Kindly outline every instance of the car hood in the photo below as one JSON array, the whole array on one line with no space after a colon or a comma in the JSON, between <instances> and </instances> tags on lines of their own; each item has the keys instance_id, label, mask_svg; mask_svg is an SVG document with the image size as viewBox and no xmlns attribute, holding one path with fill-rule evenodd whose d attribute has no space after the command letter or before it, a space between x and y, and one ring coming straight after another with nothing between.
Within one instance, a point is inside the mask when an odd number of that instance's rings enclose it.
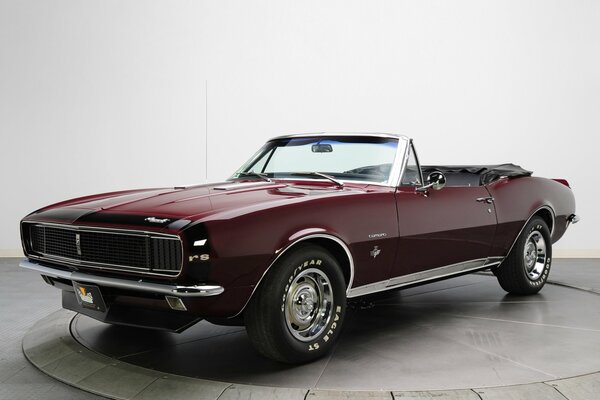
<instances>
[{"instance_id":1,"label":"car hood","mask_svg":"<svg viewBox=\"0 0 600 400\"><path fill-rule=\"evenodd\" d=\"M225 219L257 210L326 196L341 196L364 192L365 185L349 185L339 188L323 182L293 182L231 181L212 184L183 187L148 189L109 193L73 199L46 207L29 215L26 219L46 222L140 226L173 229L181 228L189 222L209 218Z\"/></svg>"}]
</instances>

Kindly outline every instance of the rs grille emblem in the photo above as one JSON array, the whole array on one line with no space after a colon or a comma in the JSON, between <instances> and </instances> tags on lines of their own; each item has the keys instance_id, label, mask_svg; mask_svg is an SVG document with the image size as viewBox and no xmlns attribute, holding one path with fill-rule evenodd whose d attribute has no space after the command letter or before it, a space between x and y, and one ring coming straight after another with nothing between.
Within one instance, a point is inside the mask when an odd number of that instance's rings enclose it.
<instances>
[{"instance_id":1,"label":"rs grille emblem","mask_svg":"<svg viewBox=\"0 0 600 400\"><path fill-rule=\"evenodd\" d=\"M80 234L78 233L76 233L75 237L75 241L77 253L80 257L82 254L81 249L81 245Z\"/></svg>"},{"instance_id":2,"label":"rs grille emblem","mask_svg":"<svg viewBox=\"0 0 600 400\"><path fill-rule=\"evenodd\" d=\"M373 250L370 251L370 255L375 259L381 252L381 251L378 246L374 246Z\"/></svg>"}]
</instances>

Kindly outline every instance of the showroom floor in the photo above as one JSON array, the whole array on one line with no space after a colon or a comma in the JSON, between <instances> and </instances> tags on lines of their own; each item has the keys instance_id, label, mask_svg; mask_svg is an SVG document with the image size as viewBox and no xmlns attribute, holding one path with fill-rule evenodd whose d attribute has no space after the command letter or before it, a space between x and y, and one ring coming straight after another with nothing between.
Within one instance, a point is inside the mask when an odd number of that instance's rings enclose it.
<instances>
[{"instance_id":1,"label":"showroom floor","mask_svg":"<svg viewBox=\"0 0 600 400\"><path fill-rule=\"evenodd\" d=\"M324 390L384 390L388 393L399 390L438 390L512 385L535 382L545 382L600 370L600 321L597 311L600 307L600 260L555 260L551 277L552 281L572 286L550 285L538 296L526 298L504 296L491 275L476 274L381 296L373 300L375 307L350 311L344 333L338 346L330 357L305 366L285 368L256 356L245 339L245 332L240 327L216 327L204 322L180 335L164 333L148 333L140 340L139 331L130 328L110 327L85 317L75 317L70 328L75 339L88 348L113 359L166 373L244 385L253 384L300 389L309 388ZM40 372L24 359L20 342L35 322L60 309L59 293L34 274L17 269L18 259L0 259L0 270L4 279L0 282L1 328L0 398L87 399L100 398L57 381ZM495 398L498 392L482 390L475 398ZM539 390L551 390L559 399L564 397L549 385L541 385ZM210 368L196 360L211 359ZM397 393L397 398L408 398L408 392ZM554 345L550 352L541 342Z\"/></svg>"},{"instance_id":2,"label":"showroom floor","mask_svg":"<svg viewBox=\"0 0 600 400\"><path fill-rule=\"evenodd\" d=\"M60 297L57 290L47 285L36 275L17 267L19 259L11 258L0 258L0 324L0 392L0 399L45 399L49 400L86 399L101 399L101 397L95 396L57 381L41 372L26 360L22 352L22 340L24 335L35 322L61 307Z\"/></svg>"}]
</instances>

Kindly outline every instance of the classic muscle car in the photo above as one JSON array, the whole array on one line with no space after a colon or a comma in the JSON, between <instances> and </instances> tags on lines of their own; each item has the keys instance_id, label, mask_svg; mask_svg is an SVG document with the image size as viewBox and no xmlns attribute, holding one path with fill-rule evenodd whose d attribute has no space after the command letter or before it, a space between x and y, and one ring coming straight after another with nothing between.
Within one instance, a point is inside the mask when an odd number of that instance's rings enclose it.
<instances>
[{"instance_id":1,"label":"classic muscle car","mask_svg":"<svg viewBox=\"0 0 600 400\"><path fill-rule=\"evenodd\" d=\"M412 140L402 135L321 133L285 136L270 140L226 182L190 186L113 192L69 200L40 209L21 221L22 245L27 258L20 266L40 273L45 282L62 290L63 307L105 322L180 332L202 319L218 324L245 325L251 342L262 355L284 362L295 363L316 359L329 351L341 331L348 299L429 282L491 268L504 291L520 295L536 294L547 281L552 259L552 244L561 238L570 224L577 222L574 197L567 180L533 177L531 172L511 164L489 166L421 166Z\"/></svg>"}]
</instances>

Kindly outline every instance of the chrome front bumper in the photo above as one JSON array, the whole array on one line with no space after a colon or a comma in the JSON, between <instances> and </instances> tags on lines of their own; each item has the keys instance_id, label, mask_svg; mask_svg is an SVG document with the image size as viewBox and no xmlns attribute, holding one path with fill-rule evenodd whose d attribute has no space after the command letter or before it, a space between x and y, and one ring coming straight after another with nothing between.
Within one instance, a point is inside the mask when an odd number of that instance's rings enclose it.
<instances>
[{"instance_id":1,"label":"chrome front bumper","mask_svg":"<svg viewBox=\"0 0 600 400\"><path fill-rule=\"evenodd\" d=\"M44 266L28 260L22 260L19 264L20 267L38 272L43 275L53 278L59 278L84 283L89 283L101 286L167 295L181 297L206 297L219 295L224 292L224 288L216 285L205 285L183 286L145 282L141 280L135 280L97 276L75 271L66 271Z\"/></svg>"}]
</instances>

